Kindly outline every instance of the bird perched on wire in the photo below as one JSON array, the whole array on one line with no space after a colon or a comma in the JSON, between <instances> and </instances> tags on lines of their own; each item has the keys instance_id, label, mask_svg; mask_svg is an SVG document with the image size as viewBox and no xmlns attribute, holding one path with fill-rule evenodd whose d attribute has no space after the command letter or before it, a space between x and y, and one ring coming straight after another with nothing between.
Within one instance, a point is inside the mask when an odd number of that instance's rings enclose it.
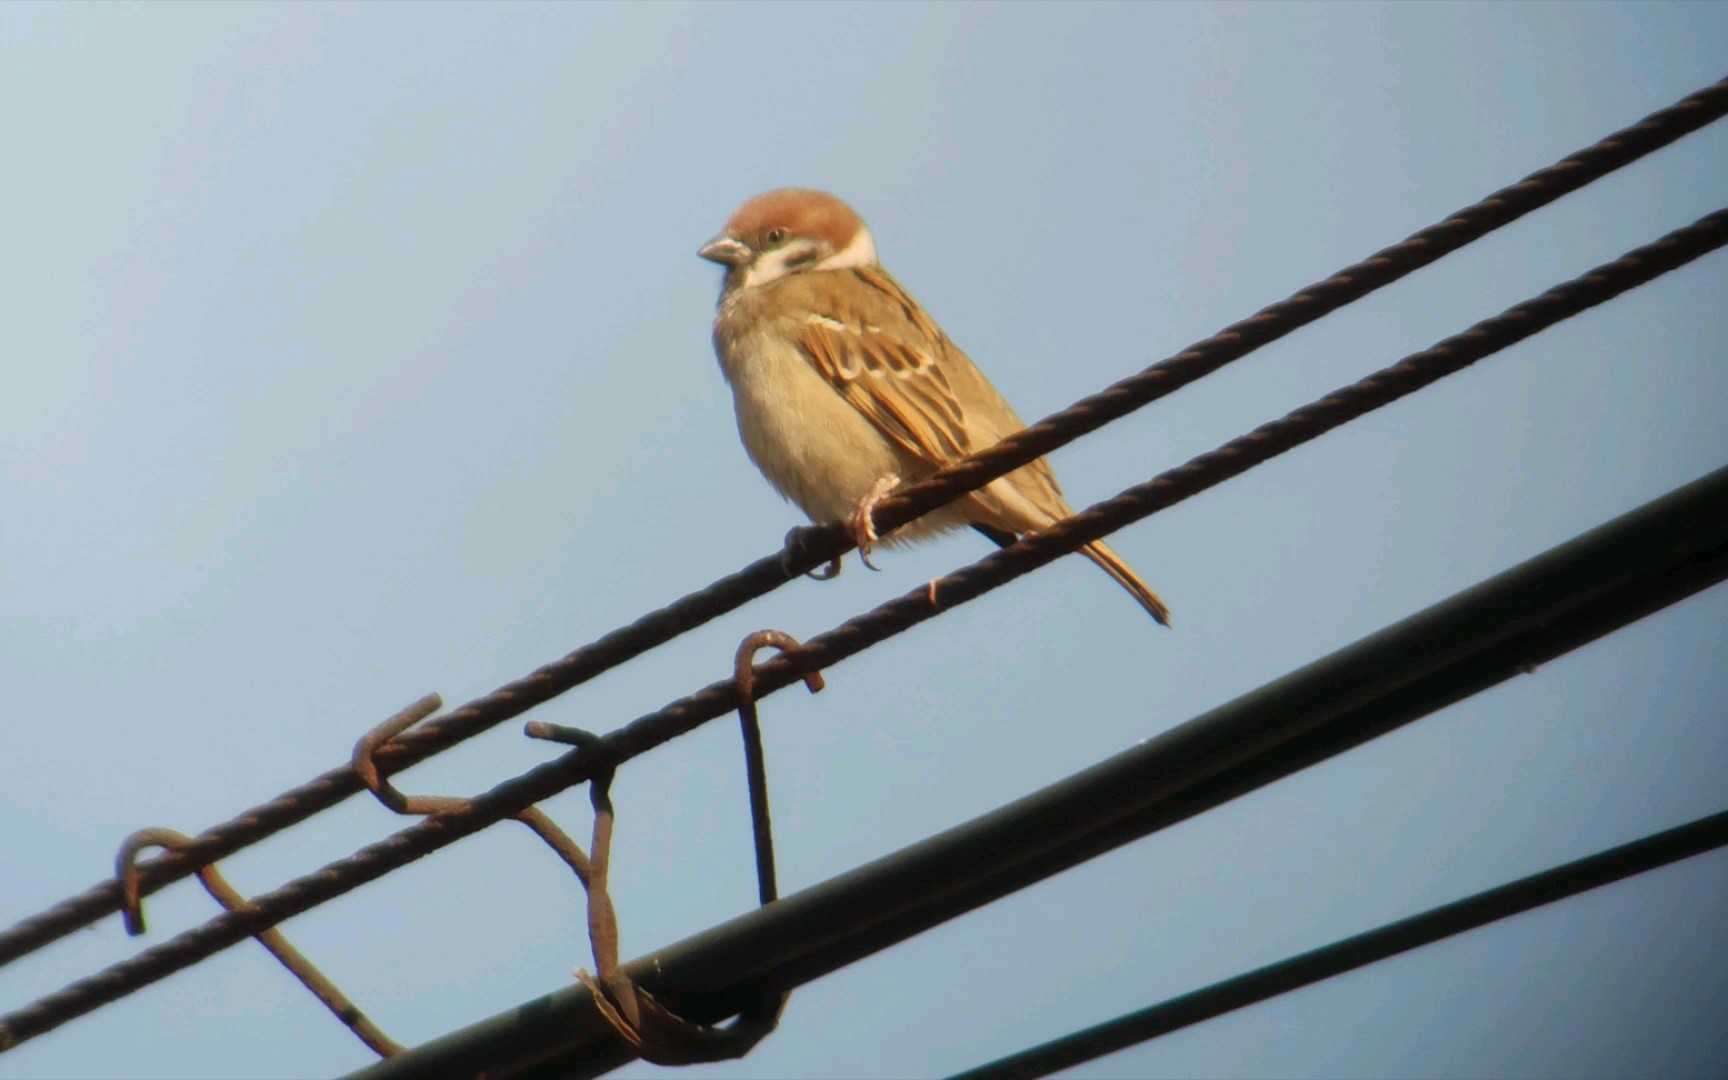
<instances>
[{"instance_id":1,"label":"bird perched on wire","mask_svg":"<svg viewBox=\"0 0 1728 1080\"><path fill-rule=\"evenodd\" d=\"M902 479L913 482L1026 426L972 362L879 262L871 234L853 208L829 193L806 189L779 189L747 200L698 254L727 268L712 335L720 366L734 394L737 421L746 451L772 485L817 522L846 521L865 560L877 537L870 511ZM892 533L888 541L912 540L968 524L1002 546L1073 514L1048 463L1041 458ZM1159 623L1168 625L1168 607L1118 555L1101 541L1079 549L1130 593Z\"/></svg>"}]
</instances>

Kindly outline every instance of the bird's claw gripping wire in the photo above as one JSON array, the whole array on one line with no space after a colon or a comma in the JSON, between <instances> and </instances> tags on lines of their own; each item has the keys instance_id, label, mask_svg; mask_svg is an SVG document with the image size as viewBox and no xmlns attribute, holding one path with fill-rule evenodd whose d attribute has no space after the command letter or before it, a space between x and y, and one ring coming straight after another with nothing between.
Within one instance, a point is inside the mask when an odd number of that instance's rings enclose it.
<instances>
[{"instance_id":1,"label":"bird's claw gripping wire","mask_svg":"<svg viewBox=\"0 0 1728 1080\"><path fill-rule=\"evenodd\" d=\"M868 556L880 538L876 531L873 518L874 510L901 481L899 475L889 474L878 479L859 501L852 514L844 521L857 546L861 560L870 570L878 570Z\"/></svg>"},{"instance_id":2,"label":"bird's claw gripping wire","mask_svg":"<svg viewBox=\"0 0 1728 1080\"><path fill-rule=\"evenodd\" d=\"M789 581L794 576L796 563L804 552L811 534L821 534L827 530L822 526L794 526L785 536L780 557L781 570ZM839 576L841 569L841 558L836 556L821 567L804 572L804 576L821 581L831 580Z\"/></svg>"},{"instance_id":3,"label":"bird's claw gripping wire","mask_svg":"<svg viewBox=\"0 0 1728 1080\"><path fill-rule=\"evenodd\" d=\"M268 928L253 935L265 948L367 1046L382 1057L392 1057L405 1048L381 1031L352 1001L275 928ZM136 831L124 840L116 859L116 873L121 893L121 907L126 933L137 937L146 931L136 857L146 848L159 847L171 852L178 851L192 842L188 836L168 828L149 828ZM213 863L201 867L195 872L206 890L227 912L251 910L252 904L225 880Z\"/></svg>"},{"instance_id":4,"label":"bird's claw gripping wire","mask_svg":"<svg viewBox=\"0 0 1728 1080\"><path fill-rule=\"evenodd\" d=\"M881 538L876 529L873 517L876 507L902 482L899 476L891 474L879 478L858 502L852 513L840 523L854 542L864 565L873 571L881 569L870 560L870 553ZM811 534L823 534L829 526L801 526L788 530L780 557L782 571L790 578ZM831 580L840 574L841 558L837 556L820 568L806 571L805 576L818 580Z\"/></svg>"}]
</instances>

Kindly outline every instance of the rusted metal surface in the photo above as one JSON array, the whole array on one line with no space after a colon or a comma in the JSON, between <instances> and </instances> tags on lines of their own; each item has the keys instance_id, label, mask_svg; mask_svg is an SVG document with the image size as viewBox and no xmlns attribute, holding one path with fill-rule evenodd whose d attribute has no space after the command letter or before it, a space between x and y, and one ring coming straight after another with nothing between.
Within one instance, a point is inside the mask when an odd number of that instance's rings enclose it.
<instances>
[{"instance_id":1,"label":"rusted metal surface","mask_svg":"<svg viewBox=\"0 0 1728 1080\"><path fill-rule=\"evenodd\" d=\"M765 905L774 901L778 895L764 751L755 699L754 659L757 652L768 647L784 650L797 647L798 642L790 635L778 630L763 630L746 636L735 654L734 679L740 699L738 710L745 755L755 849L760 902ZM820 692L826 685L820 672L810 672L803 677L810 693Z\"/></svg>"},{"instance_id":2,"label":"rusted metal surface","mask_svg":"<svg viewBox=\"0 0 1728 1080\"><path fill-rule=\"evenodd\" d=\"M270 927L253 936L331 1012L366 1045L382 1057L388 1057L401 1052L404 1048L383 1032L338 987L288 941L280 931ZM190 841L186 835L167 828L149 828L132 833L123 843L116 860L117 877L121 891L126 930L131 937L144 934L146 927L138 884L136 857L144 848L157 847L173 850ZM245 910L250 904L221 874L213 864L200 868L196 875L209 894L228 912Z\"/></svg>"}]
</instances>

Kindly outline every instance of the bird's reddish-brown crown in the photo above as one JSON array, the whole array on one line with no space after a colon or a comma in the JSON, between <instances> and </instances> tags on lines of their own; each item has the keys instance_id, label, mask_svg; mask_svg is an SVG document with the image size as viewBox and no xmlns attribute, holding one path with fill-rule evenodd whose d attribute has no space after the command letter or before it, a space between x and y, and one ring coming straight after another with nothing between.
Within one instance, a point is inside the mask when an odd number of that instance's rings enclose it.
<instances>
[{"instance_id":1,"label":"bird's reddish-brown crown","mask_svg":"<svg viewBox=\"0 0 1728 1080\"><path fill-rule=\"evenodd\" d=\"M832 194L814 189L786 188L766 192L748 200L728 219L724 235L752 244L773 228L786 228L788 235L824 239L837 251L845 249L865 226L861 217L846 203Z\"/></svg>"}]
</instances>

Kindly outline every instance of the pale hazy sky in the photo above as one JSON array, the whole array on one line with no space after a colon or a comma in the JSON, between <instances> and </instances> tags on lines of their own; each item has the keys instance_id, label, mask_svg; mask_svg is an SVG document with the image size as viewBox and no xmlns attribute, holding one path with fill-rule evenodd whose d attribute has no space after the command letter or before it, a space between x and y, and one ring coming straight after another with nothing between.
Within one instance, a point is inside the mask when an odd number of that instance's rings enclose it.
<instances>
[{"instance_id":1,"label":"pale hazy sky","mask_svg":"<svg viewBox=\"0 0 1728 1080\"><path fill-rule=\"evenodd\" d=\"M747 463L707 338L718 272L692 254L745 196L787 183L832 188L866 215L885 261L1028 417L1045 415L1728 73L1728 4L1325 5L127 5L0 4L0 297L0 660L9 711L0 774L0 926L99 880L124 834L147 824L197 831L339 763L365 728L431 689L461 703L774 549L796 517ZM781 694L763 705L785 892L809 885L1067 776L1728 462L1728 259L1718 253L1114 538L1176 611L1164 632L1090 566L1071 558L831 670L823 695ZM781 1032L717 1077L922 1076L960 1069L1271 960L1728 806L1727 592L1716 589L1404 730L871 958L798 993ZM1088 1076L1721 1076L1728 997L1728 856L1717 852L1193 1028L1080 1070ZM1717 125L1054 455L1075 504L1094 502L1728 202L1728 125ZM411 1045L564 985L588 957L577 888L523 830L501 826L283 926L394 1037ZM2 1056L0 1077L311 1077L355 1069L371 1056L251 942ZM614 882L627 956L686 937L755 903L736 726L718 722L623 771ZM727 673L739 638L769 625L804 637L987 552L969 533L782 590L533 714L605 731ZM213 905L187 882L151 901L151 936L133 943L113 917L0 972L2 1012L207 918ZM404 824L356 799L223 864L238 888L262 892ZM409 792L473 793L548 757L512 723L399 779ZM547 808L582 836L587 799L569 793Z\"/></svg>"}]
</instances>

